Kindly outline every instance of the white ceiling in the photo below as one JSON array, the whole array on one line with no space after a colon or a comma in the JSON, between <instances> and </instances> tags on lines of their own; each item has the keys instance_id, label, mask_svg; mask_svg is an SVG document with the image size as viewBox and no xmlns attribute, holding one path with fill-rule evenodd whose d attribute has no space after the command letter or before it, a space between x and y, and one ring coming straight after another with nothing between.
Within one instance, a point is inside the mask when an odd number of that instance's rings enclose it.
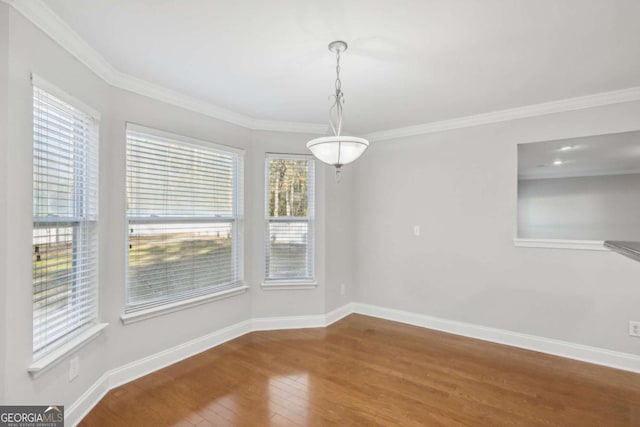
<instances>
[{"instance_id":1,"label":"white ceiling","mask_svg":"<svg viewBox=\"0 0 640 427\"><path fill-rule=\"evenodd\" d=\"M349 50L343 55L342 66L346 129L354 135L409 126L625 88L640 86L640 1L636 0L369 0L243 0L45 0L46 5L119 71L256 119L296 122L327 123L328 97L333 89L335 59L325 48L330 41L341 38L349 43Z\"/></svg>"},{"instance_id":2,"label":"white ceiling","mask_svg":"<svg viewBox=\"0 0 640 427\"><path fill-rule=\"evenodd\" d=\"M520 179L560 178L571 177L640 173L640 131L628 132L532 143L518 145L518 175ZM559 160L562 164L553 164Z\"/></svg>"}]
</instances>

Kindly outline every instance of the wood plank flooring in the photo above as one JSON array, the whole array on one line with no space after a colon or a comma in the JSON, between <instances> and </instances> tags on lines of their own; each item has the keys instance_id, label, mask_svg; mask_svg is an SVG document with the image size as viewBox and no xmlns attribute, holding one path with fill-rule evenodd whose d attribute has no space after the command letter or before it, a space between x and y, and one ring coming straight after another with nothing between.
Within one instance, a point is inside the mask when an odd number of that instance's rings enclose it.
<instances>
[{"instance_id":1,"label":"wood plank flooring","mask_svg":"<svg viewBox=\"0 0 640 427\"><path fill-rule=\"evenodd\" d=\"M251 333L113 390L80 422L82 426L384 426L640 426L640 375L383 320L354 314L326 328Z\"/></svg>"}]
</instances>

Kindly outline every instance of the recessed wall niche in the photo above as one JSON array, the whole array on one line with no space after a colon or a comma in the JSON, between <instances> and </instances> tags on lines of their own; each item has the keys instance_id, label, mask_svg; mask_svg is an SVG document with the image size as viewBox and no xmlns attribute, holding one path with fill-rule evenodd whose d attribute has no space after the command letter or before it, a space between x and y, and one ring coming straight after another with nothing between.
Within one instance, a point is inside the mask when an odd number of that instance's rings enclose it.
<instances>
[{"instance_id":1,"label":"recessed wall niche","mask_svg":"<svg viewBox=\"0 0 640 427\"><path fill-rule=\"evenodd\" d=\"M522 239L545 239L602 241L609 240L640 241L640 131L627 132L522 144L518 144L518 225L517 238Z\"/></svg>"}]
</instances>

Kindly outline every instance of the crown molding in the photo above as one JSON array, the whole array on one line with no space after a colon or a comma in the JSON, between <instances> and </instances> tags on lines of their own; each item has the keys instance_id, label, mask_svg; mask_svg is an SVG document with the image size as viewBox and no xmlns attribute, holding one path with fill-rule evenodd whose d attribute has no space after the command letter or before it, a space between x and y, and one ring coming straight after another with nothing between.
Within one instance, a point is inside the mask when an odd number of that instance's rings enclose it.
<instances>
[{"instance_id":1,"label":"crown molding","mask_svg":"<svg viewBox=\"0 0 640 427\"><path fill-rule=\"evenodd\" d=\"M298 123L264 120L258 119L235 112L205 101L121 72L114 67L100 54L83 39L63 20L55 13L41 0L0 0L10 5L92 71L109 85L192 111L252 130L259 130L316 134L325 134L328 126L311 123Z\"/></svg>"},{"instance_id":2,"label":"crown molding","mask_svg":"<svg viewBox=\"0 0 640 427\"><path fill-rule=\"evenodd\" d=\"M271 131L284 131L294 133L302 133L326 135L329 130L329 124L319 124L300 122L289 122L255 119L252 123L251 128L252 130Z\"/></svg>"},{"instance_id":3,"label":"crown molding","mask_svg":"<svg viewBox=\"0 0 640 427\"><path fill-rule=\"evenodd\" d=\"M252 126L254 119L207 102L184 94L179 92L124 73L116 71L115 78L106 82L115 87L188 110L221 120L244 128L253 129Z\"/></svg>"},{"instance_id":4,"label":"crown molding","mask_svg":"<svg viewBox=\"0 0 640 427\"><path fill-rule=\"evenodd\" d=\"M313 134L326 134L328 127L323 124L290 122L263 120L240 114L205 101L153 83L132 76L119 71L85 41L41 0L0 0L10 5L111 86L122 89L246 128L252 130L272 131ZM640 87L625 89L508 109L475 115L370 133L363 136L370 141L379 141L439 132L570 111L640 100Z\"/></svg>"},{"instance_id":5,"label":"crown molding","mask_svg":"<svg viewBox=\"0 0 640 427\"><path fill-rule=\"evenodd\" d=\"M29 20L36 26L101 78L110 84L116 80L117 70L103 57L87 43L63 20L56 14L41 0L1 0L11 6Z\"/></svg>"},{"instance_id":6,"label":"crown molding","mask_svg":"<svg viewBox=\"0 0 640 427\"><path fill-rule=\"evenodd\" d=\"M640 86L626 89L618 90L560 100L475 115L405 127L374 132L363 136L370 141L379 141L413 136L489 124L571 111L628 102L640 101Z\"/></svg>"}]
</instances>

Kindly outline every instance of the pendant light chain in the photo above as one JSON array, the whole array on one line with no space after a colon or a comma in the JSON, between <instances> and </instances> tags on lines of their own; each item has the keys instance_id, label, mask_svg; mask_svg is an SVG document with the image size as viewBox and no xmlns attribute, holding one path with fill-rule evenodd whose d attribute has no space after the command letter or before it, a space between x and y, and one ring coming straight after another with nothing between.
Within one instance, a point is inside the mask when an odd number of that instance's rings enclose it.
<instances>
[{"instance_id":1,"label":"pendant light chain","mask_svg":"<svg viewBox=\"0 0 640 427\"><path fill-rule=\"evenodd\" d=\"M336 96L338 96L341 94L341 90L340 69L340 52L339 49L336 53L336 64L337 62L336 69L336 80L335 82Z\"/></svg>"},{"instance_id":2,"label":"pendant light chain","mask_svg":"<svg viewBox=\"0 0 640 427\"><path fill-rule=\"evenodd\" d=\"M341 88L340 71L340 51L339 48L336 52L336 78L335 85L336 93L337 115L337 131L336 136L340 136L342 131L342 125L343 115L342 111L343 95ZM340 180L341 154L341 144L339 144L338 149L338 165L336 165L336 181L339 182Z\"/></svg>"},{"instance_id":3,"label":"pendant light chain","mask_svg":"<svg viewBox=\"0 0 640 427\"><path fill-rule=\"evenodd\" d=\"M336 50L336 70L335 91L335 95L331 96L334 98L334 103L329 111L330 124L335 136L340 136L342 132L343 116L343 109L342 105L344 102L344 95L341 89L340 70L340 50ZM331 116L335 107L336 117Z\"/></svg>"}]
</instances>

